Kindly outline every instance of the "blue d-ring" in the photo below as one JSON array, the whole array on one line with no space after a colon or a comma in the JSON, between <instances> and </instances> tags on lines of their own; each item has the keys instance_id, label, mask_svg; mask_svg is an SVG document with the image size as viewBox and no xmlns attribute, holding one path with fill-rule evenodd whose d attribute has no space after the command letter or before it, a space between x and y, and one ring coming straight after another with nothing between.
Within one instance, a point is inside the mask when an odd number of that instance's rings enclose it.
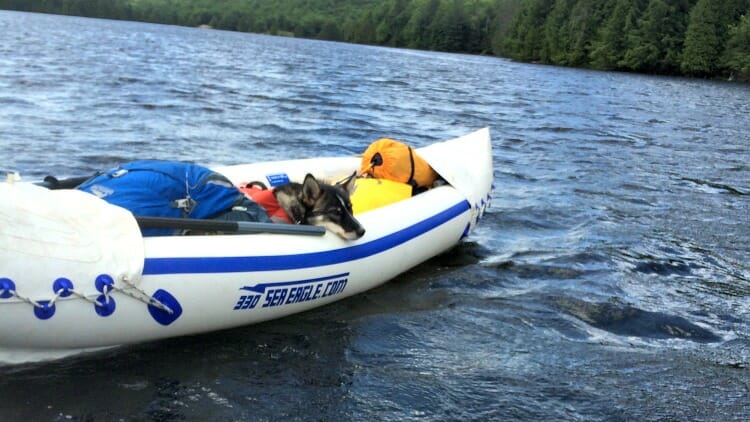
<instances>
[{"instance_id":1,"label":"blue d-ring","mask_svg":"<svg viewBox=\"0 0 750 422\"><path fill-rule=\"evenodd\" d=\"M112 277L106 274L101 274L95 278L95 287L100 293L105 293L105 288L107 292L112 290L115 282Z\"/></svg>"},{"instance_id":2,"label":"blue d-ring","mask_svg":"<svg viewBox=\"0 0 750 422\"><path fill-rule=\"evenodd\" d=\"M152 317L160 324L166 326L170 324L182 315L182 307L175 297L165 290L159 289L152 296L152 298L169 308L173 312L171 313L150 303L148 309Z\"/></svg>"},{"instance_id":3,"label":"blue d-ring","mask_svg":"<svg viewBox=\"0 0 750 422\"><path fill-rule=\"evenodd\" d=\"M110 296L101 295L96 298L96 303L94 307L97 314L105 318L115 312L116 304L114 298Z\"/></svg>"},{"instance_id":4,"label":"blue d-ring","mask_svg":"<svg viewBox=\"0 0 750 422\"><path fill-rule=\"evenodd\" d=\"M40 301L36 303L40 306L34 306L34 313L36 317L42 320L46 320L50 318L54 315L55 311L55 304L50 305L48 301Z\"/></svg>"},{"instance_id":5,"label":"blue d-ring","mask_svg":"<svg viewBox=\"0 0 750 422\"><path fill-rule=\"evenodd\" d=\"M7 278L0 278L0 298L5 299L9 298L13 296L12 292L16 289L15 284L11 279Z\"/></svg>"},{"instance_id":6,"label":"blue d-ring","mask_svg":"<svg viewBox=\"0 0 750 422\"><path fill-rule=\"evenodd\" d=\"M55 280L53 284L53 292L61 297L67 297L71 295L74 287L72 281L66 278L62 277ZM62 290L59 294L58 292Z\"/></svg>"}]
</instances>

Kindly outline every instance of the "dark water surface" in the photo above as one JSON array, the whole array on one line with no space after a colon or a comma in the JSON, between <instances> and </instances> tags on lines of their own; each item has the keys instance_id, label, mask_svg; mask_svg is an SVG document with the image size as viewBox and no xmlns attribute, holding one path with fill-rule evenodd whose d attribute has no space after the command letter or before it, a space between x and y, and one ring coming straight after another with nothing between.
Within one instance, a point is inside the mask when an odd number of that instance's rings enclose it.
<instances>
[{"instance_id":1,"label":"dark water surface","mask_svg":"<svg viewBox=\"0 0 750 422\"><path fill-rule=\"evenodd\" d=\"M256 326L129 347L50 363L0 368L0 420L651 420L750 420L750 85L587 71L513 63L501 59L370 47L175 27L0 11L0 167L29 177L83 175L128 160L147 158L188 160L213 165L296 157L360 153L375 138L388 135L420 146L489 125L493 135L496 194L491 208L477 231L456 249L419 267L380 288L312 312Z\"/></svg>"}]
</instances>

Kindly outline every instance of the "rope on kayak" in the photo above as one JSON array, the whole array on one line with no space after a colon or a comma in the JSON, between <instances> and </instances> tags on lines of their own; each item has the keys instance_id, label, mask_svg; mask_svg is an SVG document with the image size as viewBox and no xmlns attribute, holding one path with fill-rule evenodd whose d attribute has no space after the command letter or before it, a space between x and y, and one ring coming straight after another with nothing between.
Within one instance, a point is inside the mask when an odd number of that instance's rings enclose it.
<instances>
[{"instance_id":1,"label":"rope on kayak","mask_svg":"<svg viewBox=\"0 0 750 422\"><path fill-rule=\"evenodd\" d=\"M129 289L135 290L141 295L135 295L132 291L123 289L123 288L114 287L114 290L125 294L148 305L154 306L166 312L171 315L175 312L169 307L163 303L152 296L149 295L144 291L131 282L127 276L123 276L120 280L129 287L126 288Z\"/></svg>"},{"instance_id":2,"label":"rope on kayak","mask_svg":"<svg viewBox=\"0 0 750 422\"><path fill-rule=\"evenodd\" d=\"M51 318L55 312L55 304L59 298L65 298L71 296L77 297L95 305L95 312L101 316L109 316L114 312L116 304L110 292L120 292L148 305L172 315L176 312L161 301L150 295L138 287L126 276L121 276L121 281L126 287L118 287L110 276L102 274L95 279L95 287L102 294L92 295L86 295L74 289L72 281L66 278L59 278L53 282L54 296L49 300L35 300L30 297L20 294L16 289L15 283L10 278L0 278L0 299L6 299L15 298L33 306L35 315L42 320Z\"/></svg>"},{"instance_id":3,"label":"rope on kayak","mask_svg":"<svg viewBox=\"0 0 750 422\"><path fill-rule=\"evenodd\" d=\"M3 291L8 293L8 294L7 298L14 297L33 306L37 308L41 308L42 306L41 304L35 301L28 297L23 296L20 294L14 289L9 289L7 290L3 290Z\"/></svg>"}]
</instances>

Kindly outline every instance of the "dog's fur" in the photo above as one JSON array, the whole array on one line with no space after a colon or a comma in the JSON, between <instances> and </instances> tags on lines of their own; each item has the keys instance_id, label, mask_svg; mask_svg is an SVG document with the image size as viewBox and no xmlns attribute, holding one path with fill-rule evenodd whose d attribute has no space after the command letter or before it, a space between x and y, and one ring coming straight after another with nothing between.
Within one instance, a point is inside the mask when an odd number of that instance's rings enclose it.
<instances>
[{"instance_id":1,"label":"dog's fur","mask_svg":"<svg viewBox=\"0 0 750 422\"><path fill-rule=\"evenodd\" d=\"M312 174L307 174L302 184L293 182L274 188L274 194L280 206L294 223L309 224L323 227L347 240L354 240L364 236L365 230L353 216L350 195L355 189L355 174L344 181L333 185L318 181Z\"/></svg>"}]
</instances>

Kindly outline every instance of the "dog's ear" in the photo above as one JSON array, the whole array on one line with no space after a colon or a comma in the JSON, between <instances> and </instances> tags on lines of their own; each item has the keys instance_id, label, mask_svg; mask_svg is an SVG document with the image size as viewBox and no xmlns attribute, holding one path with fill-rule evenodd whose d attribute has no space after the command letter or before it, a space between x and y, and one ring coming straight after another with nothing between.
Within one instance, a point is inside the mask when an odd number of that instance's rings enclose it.
<instances>
[{"instance_id":1,"label":"dog's ear","mask_svg":"<svg viewBox=\"0 0 750 422\"><path fill-rule=\"evenodd\" d=\"M305 178L303 184L302 194L302 198L306 205L312 206L317 199L321 196L322 192L321 186L317 180L313 175L308 173Z\"/></svg>"},{"instance_id":2,"label":"dog's ear","mask_svg":"<svg viewBox=\"0 0 750 422\"><path fill-rule=\"evenodd\" d=\"M347 191L349 195L352 195L356 189L356 183L355 185L357 172L355 171L347 178L337 183L337 187L338 186L342 187L345 191Z\"/></svg>"}]
</instances>

